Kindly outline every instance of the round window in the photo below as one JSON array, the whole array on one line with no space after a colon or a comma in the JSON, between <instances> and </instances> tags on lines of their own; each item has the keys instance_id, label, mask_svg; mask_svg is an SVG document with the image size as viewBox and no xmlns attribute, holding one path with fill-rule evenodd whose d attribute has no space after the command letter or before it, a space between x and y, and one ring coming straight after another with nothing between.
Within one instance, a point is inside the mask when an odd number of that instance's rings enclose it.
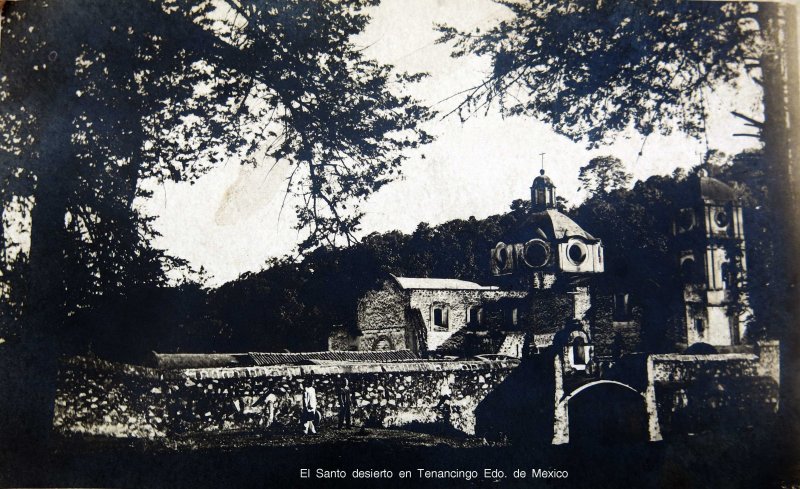
<instances>
[{"instance_id":1,"label":"round window","mask_svg":"<svg viewBox=\"0 0 800 489\"><path fill-rule=\"evenodd\" d=\"M497 267L501 270L503 270L506 268L508 261L508 251L505 244L501 242L496 246L495 251L495 259Z\"/></svg>"},{"instance_id":2,"label":"round window","mask_svg":"<svg viewBox=\"0 0 800 489\"><path fill-rule=\"evenodd\" d=\"M729 223L729 217L725 211L719 210L721 211L716 212L716 213L714 217L715 223L720 227L727 227Z\"/></svg>"},{"instance_id":3,"label":"round window","mask_svg":"<svg viewBox=\"0 0 800 489\"><path fill-rule=\"evenodd\" d=\"M524 249L524 260L529 267L538 268L545 266L547 264L550 252L548 245L543 241L538 239L534 239L527 242Z\"/></svg>"},{"instance_id":4,"label":"round window","mask_svg":"<svg viewBox=\"0 0 800 489\"><path fill-rule=\"evenodd\" d=\"M570 261L577 265L581 264L586 260L587 254L587 250L584 244L579 242L575 242L570 244L567 250L567 255Z\"/></svg>"}]
</instances>

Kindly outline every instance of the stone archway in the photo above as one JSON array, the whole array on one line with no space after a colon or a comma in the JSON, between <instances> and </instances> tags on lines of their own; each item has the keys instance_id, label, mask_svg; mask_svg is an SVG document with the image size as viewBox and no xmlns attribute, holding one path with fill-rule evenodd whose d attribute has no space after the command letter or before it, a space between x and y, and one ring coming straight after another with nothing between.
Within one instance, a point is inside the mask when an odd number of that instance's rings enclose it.
<instances>
[{"instance_id":1,"label":"stone archway","mask_svg":"<svg viewBox=\"0 0 800 489\"><path fill-rule=\"evenodd\" d=\"M611 380L600 380L582 385L557 402L553 444L569 443L604 445L618 443L647 441L653 438L650 428L650 414L647 404L645 394L626 384Z\"/></svg>"}]
</instances>

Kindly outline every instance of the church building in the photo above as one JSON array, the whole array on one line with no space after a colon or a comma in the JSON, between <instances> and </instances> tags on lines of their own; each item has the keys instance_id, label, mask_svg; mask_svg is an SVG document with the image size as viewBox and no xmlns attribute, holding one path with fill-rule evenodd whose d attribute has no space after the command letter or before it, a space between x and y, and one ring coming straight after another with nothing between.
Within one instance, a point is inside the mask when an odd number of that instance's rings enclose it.
<instances>
[{"instance_id":1,"label":"church building","mask_svg":"<svg viewBox=\"0 0 800 489\"><path fill-rule=\"evenodd\" d=\"M716 179L709 177L704 169L687 179L688 190L686 199L674 218L673 229L678 250L684 302L683 316L678 323L681 330L677 336L679 342L686 346L698 343L704 343L714 346L730 346L742 344L746 337L746 327L752 315L744 286L746 278L746 264L742 209L731 187Z\"/></svg>"},{"instance_id":2,"label":"church building","mask_svg":"<svg viewBox=\"0 0 800 489\"><path fill-rule=\"evenodd\" d=\"M390 276L379 290L370 291L359 301L356 329L336 329L329 339L330 350L408 350L421 355L468 356L478 354L498 354L519 357L553 348L563 354L566 371L585 371L613 361L624 354L643 351L641 307L636 304L635 291L615 290L603 277L605 267L603 242L556 207L556 187L542 169L531 185L530 213L489 250L493 285L483 285L458 279ZM719 348L743 343L750 314L743 288L746 271L741 207L730 187L700 171L686 180L685 201L681 203L673 224L674 241L680 256L676 258L676 273L680 271L683 286L680 318L663 318L679 331L671 333L667 351L682 352L692 344L703 343Z\"/></svg>"}]
</instances>

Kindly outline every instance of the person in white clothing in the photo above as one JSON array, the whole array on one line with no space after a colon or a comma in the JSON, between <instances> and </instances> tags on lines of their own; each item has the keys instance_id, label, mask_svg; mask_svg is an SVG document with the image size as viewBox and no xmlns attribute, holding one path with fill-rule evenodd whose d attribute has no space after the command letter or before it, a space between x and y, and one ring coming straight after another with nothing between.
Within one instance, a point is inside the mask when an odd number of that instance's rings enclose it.
<instances>
[{"instance_id":1,"label":"person in white clothing","mask_svg":"<svg viewBox=\"0 0 800 489\"><path fill-rule=\"evenodd\" d=\"M268 427L272 425L274 421L276 405L278 399L275 392L271 392L264 398L264 408L268 413L268 417L266 421L266 426Z\"/></svg>"},{"instance_id":2,"label":"person in white clothing","mask_svg":"<svg viewBox=\"0 0 800 489\"><path fill-rule=\"evenodd\" d=\"M316 419L317 401L315 388L313 379L310 379L306 385L303 392L303 408L302 419L304 423L304 434L316 434L316 429L315 425Z\"/></svg>"}]
</instances>

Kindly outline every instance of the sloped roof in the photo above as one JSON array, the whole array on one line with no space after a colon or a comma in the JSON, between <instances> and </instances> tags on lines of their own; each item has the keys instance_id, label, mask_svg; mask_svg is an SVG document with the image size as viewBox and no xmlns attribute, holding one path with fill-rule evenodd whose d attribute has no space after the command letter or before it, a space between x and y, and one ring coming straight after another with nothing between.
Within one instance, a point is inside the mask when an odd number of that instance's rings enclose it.
<instances>
[{"instance_id":1,"label":"sloped roof","mask_svg":"<svg viewBox=\"0 0 800 489\"><path fill-rule=\"evenodd\" d=\"M419 357L409 350L391 350L389 351L333 351L286 353L268 353L250 352L249 355L257 366L264 366L288 364L326 362L365 363L387 363L418 360Z\"/></svg>"},{"instance_id":2,"label":"sloped roof","mask_svg":"<svg viewBox=\"0 0 800 489\"><path fill-rule=\"evenodd\" d=\"M472 282L455 279L427 278L409 277L399 277L392 275L402 289L416 289L439 290L498 290L499 288L495 286L485 286Z\"/></svg>"},{"instance_id":3,"label":"sloped roof","mask_svg":"<svg viewBox=\"0 0 800 489\"><path fill-rule=\"evenodd\" d=\"M572 236L579 236L588 240L594 240L595 238L576 223L569 217L555 209L548 209L544 211L549 217L551 222L555 239L563 239Z\"/></svg>"}]
</instances>

